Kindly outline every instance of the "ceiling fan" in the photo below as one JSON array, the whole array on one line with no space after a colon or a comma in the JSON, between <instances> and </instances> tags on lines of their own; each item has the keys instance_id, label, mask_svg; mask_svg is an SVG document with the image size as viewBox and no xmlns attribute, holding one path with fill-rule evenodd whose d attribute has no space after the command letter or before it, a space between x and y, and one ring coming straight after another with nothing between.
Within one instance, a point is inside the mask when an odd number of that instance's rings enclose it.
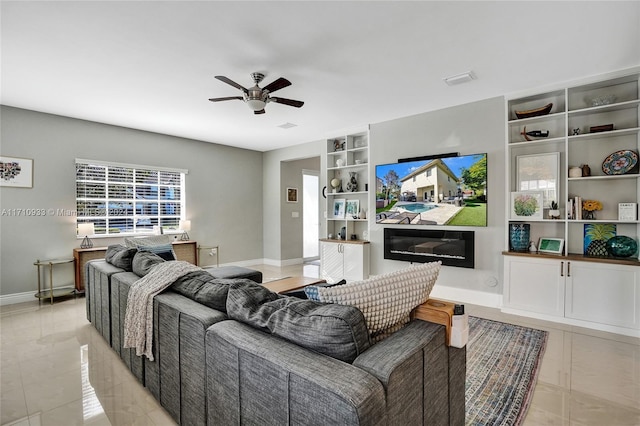
<instances>
[{"instance_id":1,"label":"ceiling fan","mask_svg":"<svg viewBox=\"0 0 640 426\"><path fill-rule=\"evenodd\" d=\"M255 72L250 75L256 84L248 89L224 76L215 76L215 78L243 91L243 96L238 96L215 98L210 98L209 101L216 102L230 100L243 100L254 112L254 114L265 114L264 108L267 103L272 102L283 104L299 108L303 106L304 102L280 97L271 97L270 94L278 90L291 85L291 82L286 79L281 77L261 89L258 85L264 78L264 74L259 72Z\"/></svg>"}]
</instances>

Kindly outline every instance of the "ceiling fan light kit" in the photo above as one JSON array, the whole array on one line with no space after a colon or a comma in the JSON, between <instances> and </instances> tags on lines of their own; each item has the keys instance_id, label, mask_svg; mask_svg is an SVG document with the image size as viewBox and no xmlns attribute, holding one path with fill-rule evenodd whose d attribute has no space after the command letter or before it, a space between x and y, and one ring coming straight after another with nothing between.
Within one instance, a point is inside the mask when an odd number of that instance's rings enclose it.
<instances>
[{"instance_id":1,"label":"ceiling fan light kit","mask_svg":"<svg viewBox=\"0 0 640 426\"><path fill-rule=\"evenodd\" d=\"M255 72L250 75L254 81L255 85L249 89L246 88L224 76L215 76L215 78L243 91L243 96L215 98L208 99L213 102L232 100L243 100L254 112L254 114L265 114L264 109L267 103L272 102L279 103L299 108L303 106L304 102L285 98L274 97L270 97L270 93L274 92L292 84L286 79L281 77L261 89L258 84L265 78L263 73Z\"/></svg>"}]
</instances>

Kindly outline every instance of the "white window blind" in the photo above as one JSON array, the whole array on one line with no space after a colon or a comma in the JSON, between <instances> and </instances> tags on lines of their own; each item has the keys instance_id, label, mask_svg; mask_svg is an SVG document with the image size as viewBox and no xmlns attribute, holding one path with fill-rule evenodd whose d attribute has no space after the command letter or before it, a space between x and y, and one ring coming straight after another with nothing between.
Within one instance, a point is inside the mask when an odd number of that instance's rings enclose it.
<instances>
[{"instance_id":1,"label":"white window blind","mask_svg":"<svg viewBox=\"0 0 640 426\"><path fill-rule=\"evenodd\" d=\"M164 230L178 229L179 220L184 218L185 201L185 170L173 169L162 169L142 166L76 159L76 183L77 223L94 223L96 235L148 233L157 225Z\"/></svg>"}]
</instances>

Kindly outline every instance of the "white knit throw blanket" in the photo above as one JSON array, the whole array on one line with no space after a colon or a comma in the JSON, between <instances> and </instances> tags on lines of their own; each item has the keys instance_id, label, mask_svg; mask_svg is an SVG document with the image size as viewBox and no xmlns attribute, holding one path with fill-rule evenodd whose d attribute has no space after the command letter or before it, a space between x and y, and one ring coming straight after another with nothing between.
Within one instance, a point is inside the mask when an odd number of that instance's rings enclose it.
<instances>
[{"instance_id":1,"label":"white knit throw blanket","mask_svg":"<svg viewBox=\"0 0 640 426\"><path fill-rule=\"evenodd\" d=\"M146 356L150 361L154 360L152 351L153 331L153 298L179 278L194 271L202 269L185 261L167 261L154 266L147 275L138 280L131 286L128 296L124 327L124 348L135 348L137 356Z\"/></svg>"}]
</instances>

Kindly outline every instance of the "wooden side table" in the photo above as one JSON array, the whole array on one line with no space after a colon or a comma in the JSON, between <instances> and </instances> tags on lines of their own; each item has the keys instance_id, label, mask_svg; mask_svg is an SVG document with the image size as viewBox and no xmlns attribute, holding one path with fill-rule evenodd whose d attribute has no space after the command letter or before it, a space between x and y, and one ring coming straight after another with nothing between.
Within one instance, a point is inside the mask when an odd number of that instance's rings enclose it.
<instances>
[{"instance_id":1,"label":"wooden side table","mask_svg":"<svg viewBox=\"0 0 640 426\"><path fill-rule=\"evenodd\" d=\"M37 268L37 274L38 290L35 296L40 302L44 299L49 298L51 304L53 304L54 298L63 296L74 295L76 289L72 286L54 287L53 280L53 267L64 264L74 263L74 259L52 259L50 260L37 260L33 263ZM45 291L42 287L41 282L41 267L48 267L49 275L49 289Z\"/></svg>"},{"instance_id":2,"label":"wooden side table","mask_svg":"<svg viewBox=\"0 0 640 426\"><path fill-rule=\"evenodd\" d=\"M414 318L439 324L446 326L446 344L450 345L452 322L455 304L450 302L434 299L428 299L427 301L415 309L412 314L412 318Z\"/></svg>"}]
</instances>

